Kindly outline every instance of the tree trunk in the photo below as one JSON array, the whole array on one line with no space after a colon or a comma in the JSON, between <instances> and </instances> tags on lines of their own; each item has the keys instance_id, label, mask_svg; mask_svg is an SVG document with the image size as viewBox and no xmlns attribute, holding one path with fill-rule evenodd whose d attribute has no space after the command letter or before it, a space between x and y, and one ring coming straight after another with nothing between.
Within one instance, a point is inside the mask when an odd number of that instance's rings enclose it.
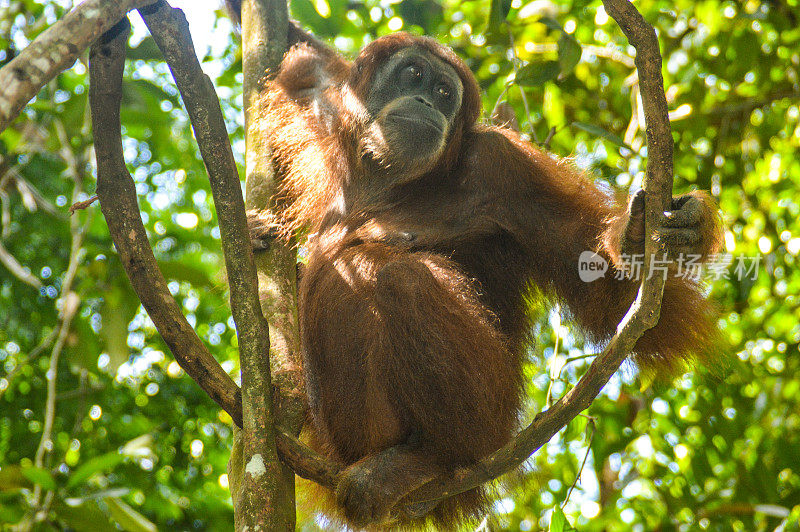
<instances>
[{"instance_id":1,"label":"tree trunk","mask_svg":"<svg viewBox=\"0 0 800 532\"><path fill-rule=\"evenodd\" d=\"M232 457L232 469L237 470L242 481L232 486L237 530L254 529L261 524L262 530L295 530L295 474L280 461L277 468L263 468L261 460L266 453L274 456L274 427L264 426L263 419L264 405L271 401L264 383L272 383L272 417L277 425L294 434L300 433L303 412L299 363L299 339L296 284L296 254L293 245L275 242L270 249L256 256L262 309L270 325L270 350L260 360L242 361L242 392L244 427L235 442ZM276 72L285 51L288 24L287 7L285 0L244 0L242 4L242 34L245 120L246 202L247 209L263 210L272 208L271 200L277 187L269 147L269 129L258 119L260 94L263 88L265 73ZM257 493L266 487L269 493Z\"/></svg>"}]
</instances>

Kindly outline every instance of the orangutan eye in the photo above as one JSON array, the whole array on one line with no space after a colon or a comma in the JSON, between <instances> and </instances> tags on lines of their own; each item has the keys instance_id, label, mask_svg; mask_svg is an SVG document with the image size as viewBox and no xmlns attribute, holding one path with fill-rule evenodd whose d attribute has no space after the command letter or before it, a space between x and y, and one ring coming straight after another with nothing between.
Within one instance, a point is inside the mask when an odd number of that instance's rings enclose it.
<instances>
[{"instance_id":1,"label":"orangutan eye","mask_svg":"<svg viewBox=\"0 0 800 532\"><path fill-rule=\"evenodd\" d=\"M418 85L422 82L423 76L423 68L416 64L410 64L402 69L400 72L400 76L399 80L402 86L413 87Z\"/></svg>"},{"instance_id":2,"label":"orangutan eye","mask_svg":"<svg viewBox=\"0 0 800 532\"><path fill-rule=\"evenodd\" d=\"M441 97L445 99L449 99L450 98L452 93L450 88L446 85L442 84L437 87L436 91Z\"/></svg>"}]
</instances>

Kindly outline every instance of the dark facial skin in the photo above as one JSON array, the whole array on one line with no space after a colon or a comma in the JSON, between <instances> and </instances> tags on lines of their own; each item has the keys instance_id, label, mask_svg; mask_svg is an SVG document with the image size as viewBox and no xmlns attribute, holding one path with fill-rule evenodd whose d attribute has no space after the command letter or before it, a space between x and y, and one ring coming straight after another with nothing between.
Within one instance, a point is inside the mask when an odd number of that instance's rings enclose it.
<instances>
[{"instance_id":1,"label":"dark facial skin","mask_svg":"<svg viewBox=\"0 0 800 532\"><path fill-rule=\"evenodd\" d=\"M416 48L405 48L394 55L378 70L365 104L370 120L361 147L365 162L371 171L398 177L403 181L414 179L432 168L445 147L461 104L463 93L462 84L454 69L427 51Z\"/></svg>"}]
</instances>

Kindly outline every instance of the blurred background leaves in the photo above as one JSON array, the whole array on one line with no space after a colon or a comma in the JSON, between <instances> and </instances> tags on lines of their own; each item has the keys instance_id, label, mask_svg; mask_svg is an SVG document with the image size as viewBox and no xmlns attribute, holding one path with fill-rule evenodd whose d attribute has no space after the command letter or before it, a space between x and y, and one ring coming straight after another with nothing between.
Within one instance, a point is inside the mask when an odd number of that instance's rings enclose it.
<instances>
[{"instance_id":1,"label":"blurred background leaves","mask_svg":"<svg viewBox=\"0 0 800 532\"><path fill-rule=\"evenodd\" d=\"M728 365L695 371L672 384L643 385L631 369L621 372L586 413L574 421L519 472L494 485L497 501L490 516L469 529L540 530L798 530L800 515L800 272L796 266L800 249L800 7L797 0L735 1L641 0L635 5L659 33L675 144L676 193L705 188L719 201L726 230L726 250L753 267L746 275L736 275L737 260L710 281L710 294L719 304ZM88 123L86 57L49 84L0 138L0 524L24 530L229 530L233 522L225 469L231 437L231 421L180 371L131 291L96 205L70 216L66 208L94 192L92 137ZM484 91L485 117L495 110L528 137L594 175L600 187L622 194L639 187L647 158L632 48L598 1L418 0L392 1L291 0L292 17L349 56L374 37L397 30L435 35L466 59ZM154 45L135 14L122 111L126 159L136 182L145 225L171 290L200 334L232 376L238 373L236 344L219 257L219 233L204 171L177 93ZM217 85L237 157L242 156L241 61L234 33L215 2L184 2L202 65ZM570 387L586 369L597 346L587 345L552 311L539 319L527 374L529 398L526 420ZM68 0L12 0L0 6L0 65L5 63L66 12ZM327 524L318 515L300 513L298 527L312 531Z\"/></svg>"}]
</instances>

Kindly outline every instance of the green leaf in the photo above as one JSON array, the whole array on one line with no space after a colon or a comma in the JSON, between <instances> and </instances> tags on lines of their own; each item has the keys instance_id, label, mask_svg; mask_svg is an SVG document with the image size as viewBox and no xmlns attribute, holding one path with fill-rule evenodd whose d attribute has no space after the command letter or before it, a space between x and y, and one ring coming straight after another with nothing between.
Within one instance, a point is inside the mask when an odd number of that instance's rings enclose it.
<instances>
[{"instance_id":1,"label":"green leaf","mask_svg":"<svg viewBox=\"0 0 800 532\"><path fill-rule=\"evenodd\" d=\"M99 507L96 501L91 501L78 505L73 506L62 501L58 501L52 506L57 519L65 524L70 528L78 532L109 532L117 530L115 526L110 522L109 518Z\"/></svg>"},{"instance_id":2,"label":"green leaf","mask_svg":"<svg viewBox=\"0 0 800 532\"><path fill-rule=\"evenodd\" d=\"M53 491L57 489L57 485L50 472L44 469L36 467L22 468L22 475L36 485L47 491Z\"/></svg>"},{"instance_id":3,"label":"green leaf","mask_svg":"<svg viewBox=\"0 0 800 532\"><path fill-rule=\"evenodd\" d=\"M31 482L26 477L23 472L23 468L17 465L10 465L8 466L3 466L0 470L0 491L11 491L24 488L31 488Z\"/></svg>"},{"instance_id":4,"label":"green leaf","mask_svg":"<svg viewBox=\"0 0 800 532\"><path fill-rule=\"evenodd\" d=\"M128 488L118 487L92 492L79 497L68 497L64 498L64 502L68 505L73 507L78 506L92 500L98 500L113 497L121 498L126 496L132 491Z\"/></svg>"},{"instance_id":5,"label":"green leaf","mask_svg":"<svg viewBox=\"0 0 800 532\"><path fill-rule=\"evenodd\" d=\"M484 31L485 36L488 42L498 44L496 43L507 42L506 32L506 20L511 7L511 2L508 0L491 0L489 16L486 27Z\"/></svg>"},{"instance_id":6,"label":"green leaf","mask_svg":"<svg viewBox=\"0 0 800 532\"><path fill-rule=\"evenodd\" d=\"M157 527L144 516L118 498L107 498L105 501L112 516L113 521L128 532L157 532Z\"/></svg>"},{"instance_id":7,"label":"green leaf","mask_svg":"<svg viewBox=\"0 0 800 532\"><path fill-rule=\"evenodd\" d=\"M596 125L575 121L571 125L594 135L605 139L621 147L623 147L631 151L635 151L631 147L624 142L620 137Z\"/></svg>"},{"instance_id":8,"label":"green leaf","mask_svg":"<svg viewBox=\"0 0 800 532\"><path fill-rule=\"evenodd\" d=\"M582 52L582 48L575 38L563 31L558 42L558 61L561 69L561 73L566 74L570 73L580 61Z\"/></svg>"},{"instance_id":9,"label":"green leaf","mask_svg":"<svg viewBox=\"0 0 800 532\"><path fill-rule=\"evenodd\" d=\"M15 506L0 504L0 522L7 526L19 523L19 522L25 515L25 513L20 506ZM10 530L14 528L9 528Z\"/></svg>"},{"instance_id":10,"label":"green leaf","mask_svg":"<svg viewBox=\"0 0 800 532\"><path fill-rule=\"evenodd\" d=\"M549 29L553 31L557 31L562 32L564 31L562 26L557 20L553 18L548 16L544 16L539 19L539 22L545 25Z\"/></svg>"},{"instance_id":11,"label":"green leaf","mask_svg":"<svg viewBox=\"0 0 800 532\"><path fill-rule=\"evenodd\" d=\"M565 107L562 92L558 85L550 83L546 85L544 89L544 97L542 103L542 111L548 127L552 126L560 129L566 123L565 112Z\"/></svg>"},{"instance_id":12,"label":"green leaf","mask_svg":"<svg viewBox=\"0 0 800 532\"><path fill-rule=\"evenodd\" d=\"M489 19L489 27L498 28L505 23L511 7L511 2L508 0L491 0Z\"/></svg>"},{"instance_id":13,"label":"green leaf","mask_svg":"<svg viewBox=\"0 0 800 532\"><path fill-rule=\"evenodd\" d=\"M557 78L561 70L559 63L555 61L547 61L543 62L534 62L526 64L517 71L515 78L515 82L521 86L538 86Z\"/></svg>"},{"instance_id":14,"label":"green leaf","mask_svg":"<svg viewBox=\"0 0 800 532\"><path fill-rule=\"evenodd\" d=\"M101 336L104 341L104 347L110 358L109 370L114 371L129 358L131 350L128 344L128 326L138 310L140 304L137 296L124 275L120 275L114 280L115 284L107 289L100 311L102 318ZM117 271L118 264L114 264L114 271Z\"/></svg>"},{"instance_id":15,"label":"green leaf","mask_svg":"<svg viewBox=\"0 0 800 532\"><path fill-rule=\"evenodd\" d=\"M152 449L153 443L153 435L148 433L134 438L126 443L120 450L121 455L128 457L137 457L150 456L154 453Z\"/></svg>"},{"instance_id":16,"label":"green leaf","mask_svg":"<svg viewBox=\"0 0 800 532\"><path fill-rule=\"evenodd\" d=\"M130 353L130 349L127 343L129 321L124 314L120 312L120 308L107 303L103 305L101 313L102 319L102 328L101 332L105 342L105 349L109 356L110 360L110 368L113 372L121 365L128 360Z\"/></svg>"},{"instance_id":17,"label":"green leaf","mask_svg":"<svg viewBox=\"0 0 800 532\"><path fill-rule=\"evenodd\" d=\"M567 529L568 525L566 517L562 510L560 506L556 506L553 510L551 517L549 528L549 532L563 532Z\"/></svg>"},{"instance_id":18,"label":"green leaf","mask_svg":"<svg viewBox=\"0 0 800 532\"><path fill-rule=\"evenodd\" d=\"M113 468L123 460L124 456L117 452L112 452L91 459L79 467L71 474L67 484L67 488L71 488L80 485L96 473Z\"/></svg>"}]
</instances>

